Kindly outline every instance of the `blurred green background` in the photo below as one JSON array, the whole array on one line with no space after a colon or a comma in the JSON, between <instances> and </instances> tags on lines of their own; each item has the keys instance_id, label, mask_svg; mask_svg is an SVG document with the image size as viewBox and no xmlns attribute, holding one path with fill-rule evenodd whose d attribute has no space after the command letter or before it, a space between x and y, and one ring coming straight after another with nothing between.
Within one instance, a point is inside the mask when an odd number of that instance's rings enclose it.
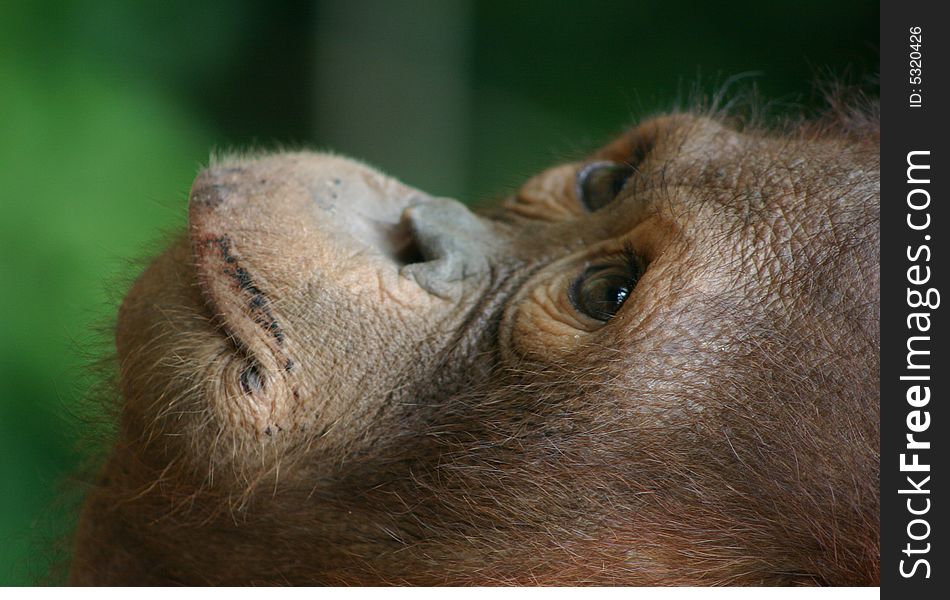
<instances>
[{"instance_id":1,"label":"blurred green background","mask_svg":"<svg viewBox=\"0 0 950 600\"><path fill-rule=\"evenodd\" d=\"M544 165L591 150L639 116L670 106L701 80L711 89L734 74L757 72L744 81L783 105L815 105L811 82L830 73L859 79L877 72L879 3L866 0L737 1L720 3L697 0L552 2L548 0L283 1L0 0L0 278L5 304L0 325L0 585L55 581L49 566L63 559L74 517L76 484L69 484L80 463L80 442L100 427L89 417L88 398L98 378L90 366L111 351L110 324L121 294L149 255L183 225L189 183L212 149L289 146L329 148L361 158L429 191L468 200L504 193Z\"/></svg>"}]
</instances>

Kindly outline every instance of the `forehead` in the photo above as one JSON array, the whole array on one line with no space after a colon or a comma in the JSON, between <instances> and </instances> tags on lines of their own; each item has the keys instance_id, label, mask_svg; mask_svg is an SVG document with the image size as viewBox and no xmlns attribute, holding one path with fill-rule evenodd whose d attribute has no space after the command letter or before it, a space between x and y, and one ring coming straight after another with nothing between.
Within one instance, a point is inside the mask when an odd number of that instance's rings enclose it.
<instances>
[{"instance_id":1,"label":"forehead","mask_svg":"<svg viewBox=\"0 0 950 600\"><path fill-rule=\"evenodd\" d=\"M688 240L695 250L693 260L701 261L703 257L728 258L732 266L763 281L783 273L807 270L815 271L830 264L855 247L854 241L874 242L879 218L879 160L876 145L835 137L797 131L786 134L755 130L740 132L709 119L673 118L649 132L635 130L606 150L615 156L638 152L639 138L652 137L653 149L642 166L631 195L648 195L656 218L667 223L670 232Z\"/></svg>"},{"instance_id":2,"label":"forehead","mask_svg":"<svg viewBox=\"0 0 950 600\"><path fill-rule=\"evenodd\" d=\"M682 212L695 211L712 202L715 210L730 212L739 217L737 225L760 226L780 221L802 227L807 232L826 229L829 219L846 219L876 208L879 188L879 147L875 140L860 140L802 127L785 132L754 129L739 130L712 119L683 114L651 120L633 129L593 155L594 158L622 162L643 157L634 194L655 189L684 188L691 196L691 200L677 203Z\"/></svg>"}]
</instances>

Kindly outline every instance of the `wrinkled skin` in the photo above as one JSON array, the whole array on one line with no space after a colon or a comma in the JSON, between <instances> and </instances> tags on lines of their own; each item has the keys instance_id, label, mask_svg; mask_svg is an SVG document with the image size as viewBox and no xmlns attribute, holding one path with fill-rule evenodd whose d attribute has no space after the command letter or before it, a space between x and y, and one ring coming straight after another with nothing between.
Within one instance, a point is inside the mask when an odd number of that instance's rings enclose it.
<instances>
[{"instance_id":1,"label":"wrinkled skin","mask_svg":"<svg viewBox=\"0 0 950 600\"><path fill-rule=\"evenodd\" d=\"M432 197L355 162L326 154L295 153L219 161L198 176L191 191L188 235L155 260L130 291L120 311L116 338L123 400L117 441L83 510L71 578L74 583L481 584L875 584L878 580L879 139L874 121L803 127L785 135L732 128L710 117L680 114L648 120L587 159L549 169L526 182L514 196L477 214L452 200ZM614 316L598 321L575 306L576 282L591 266L616 264L632 252L645 270ZM596 211L584 206L576 180L585 166L601 159L637 167L620 192Z\"/></svg>"}]
</instances>

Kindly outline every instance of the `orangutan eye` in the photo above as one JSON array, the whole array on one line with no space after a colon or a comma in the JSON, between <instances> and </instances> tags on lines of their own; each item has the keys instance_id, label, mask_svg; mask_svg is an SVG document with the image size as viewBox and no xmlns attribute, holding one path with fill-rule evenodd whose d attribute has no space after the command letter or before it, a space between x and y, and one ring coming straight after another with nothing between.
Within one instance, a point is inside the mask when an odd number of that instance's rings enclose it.
<instances>
[{"instance_id":1,"label":"orangutan eye","mask_svg":"<svg viewBox=\"0 0 950 600\"><path fill-rule=\"evenodd\" d=\"M605 161L591 163L582 168L576 178L576 194L581 203L588 211L593 212L611 203L616 197L635 170L632 166Z\"/></svg>"},{"instance_id":2,"label":"orangutan eye","mask_svg":"<svg viewBox=\"0 0 950 600\"><path fill-rule=\"evenodd\" d=\"M615 315L632 292L643 271L640 260L631 252L625 252L623 263L596 265L587 268L582 275L575 280L569 292L572 304L580 312L598 321L607 322Z\"/></svg>"}]
</instances>

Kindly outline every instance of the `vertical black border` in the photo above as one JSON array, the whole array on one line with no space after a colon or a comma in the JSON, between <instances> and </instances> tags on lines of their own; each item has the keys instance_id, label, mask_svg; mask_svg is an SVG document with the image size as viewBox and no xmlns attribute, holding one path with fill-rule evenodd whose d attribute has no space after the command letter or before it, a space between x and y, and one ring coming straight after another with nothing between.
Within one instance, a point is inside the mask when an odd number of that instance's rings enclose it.
<instances>
[{"instance_id":1,"label":"vertical black border","mask_svg":"<svg viewBox=\"0 0 950 600\"><path fill-rule=\"evenodd\" d=\"M945 441L947 412L942 405L950 399L950 363L947 359L947 311L941 303L950 302L950 296L942 297L940 307L915 309L908 307L908 288L924 291L930 287L949 294L946 238L950 233L947 206L950 201L946 180L950 179L944 112L950 109L946 80L950 73L950 22L945 17L948 3L936 1L882 0L881 7L881 284L881 488L881 582L883 595L904 598L945 597L948 572L944 532L945 497L937 490L946 487L946 470L939 456L947 452ZM908 414L916 409L907 402L908 387L916 382L901 380L901 375L929 375L930 402L919 410L927 410L931 419L928 430L915 434L917 440L931 442L931 449L917 451L920 463L930 464L930 472L901 472L901 453L912 462L907 446ZM907 154L914 151L930 151L918 160L930 163L929 184L907 184ZM914 498L912 507L921 511L929 497L929 512L919 516L929 524L929 537L916 542L908 537L907 526L916 517L908 512L907 498ZM922 74L920 83L911 82L910 27L921 27ZM917 335L930 336L930 340L917 340L915 348L932 352L929 356L918 354L917 363L929 362L931 369L907 370L908 337ZM923 187L932 198L927 210L911 211L906 203L909 191ZM908 271L914 264L930 266L931 280L917 287L908 283ZM909 313L930 312L931 328L924 334L908 326ZM910 488L908 474L919 481L928 474L927 494L906 494L899 491ZM907 572L920 557L929 563L929 579L922 564L910 578L900 575L901 559ZM925 222L924 212L930 213L930 227L917 232L907 225L908 212L919 224ZM904 553L908 543L919 549L931 544L929 552L910 555ZM919 107L911 106L910 94L919 89L922 101ZM914 534L921 535L928 529L918 522ZM927 253L919 250L924 244L930 248L929 262L924 260ZM914 262L907 252L920 254Z\"/></svg>"}]
</instances>

